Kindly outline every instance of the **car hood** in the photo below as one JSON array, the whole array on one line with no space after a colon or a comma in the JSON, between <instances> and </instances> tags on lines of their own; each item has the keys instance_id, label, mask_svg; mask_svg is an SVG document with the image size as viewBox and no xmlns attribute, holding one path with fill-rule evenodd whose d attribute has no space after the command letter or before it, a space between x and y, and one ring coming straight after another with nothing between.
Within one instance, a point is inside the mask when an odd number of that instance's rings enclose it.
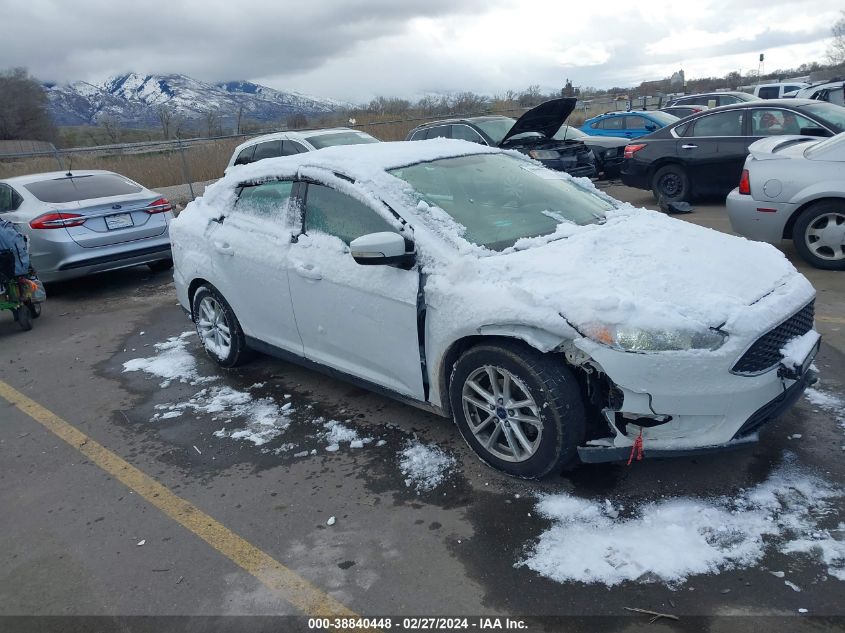
<instances>
[{"instance_id":1,"label":"car hood","mask_svg":"<svg viewBox=\"0 0 845 633\"><path fill-rule=\"evenodd\" d=\"M523 114L514 124L498 145L502 146L512 137L519 134L534 132L541 134L546 138L552 138L574 109L576 104L576 98L557 98L543 103Z\"/></svg>"},{"instance_id":2,"label":"car hood","mask_svg":"<svg viewBox=\"0 0 845 633\"><path fill-rule=\"evenodd\" d=\"M478 259L473 267L459 265L445 288L451 296L471 296L472 306L496 306L487 317L492 321L504 318L521 323L547 324L562 317L580 333L596 324L654 329L686 329L721 328L730 334L749 332L756 335L800 309L815 295L812 286L775 247L701 227L651 211L627 207L609 212L607 223L583 226L559 225L557 239L532 238L527 249Z\"/></svg>"}]
</instances>

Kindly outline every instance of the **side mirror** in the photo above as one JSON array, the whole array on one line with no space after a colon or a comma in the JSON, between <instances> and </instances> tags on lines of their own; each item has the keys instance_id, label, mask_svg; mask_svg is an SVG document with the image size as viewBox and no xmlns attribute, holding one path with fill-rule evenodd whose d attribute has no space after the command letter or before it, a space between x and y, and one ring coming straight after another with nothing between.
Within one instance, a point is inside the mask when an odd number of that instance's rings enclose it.
<instances>
[{"instance_id":1,"label":"side mirror","mask_svg":"<svg viewBox=\"0 0 845 633\"><path fill-rule=\"evenodd\" d=\"M412 263L415 259L415 253L406 253L406 241L400 234L392 232L380 232L364 235L353 240L350 244L351 255L356 262L361 265L403 265Z\"/></svg>"}]
</instances>

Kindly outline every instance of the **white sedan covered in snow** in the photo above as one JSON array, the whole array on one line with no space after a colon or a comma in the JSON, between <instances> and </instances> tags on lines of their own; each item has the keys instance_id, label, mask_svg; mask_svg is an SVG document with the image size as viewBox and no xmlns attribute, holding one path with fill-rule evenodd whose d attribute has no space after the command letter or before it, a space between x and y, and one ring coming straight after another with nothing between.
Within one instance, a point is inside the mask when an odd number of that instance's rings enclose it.
<instances>
[{"instance_id":1,"label":"white sedan covered in snow","mask_svg":"<svg viewBox=\"0 0 845 633\"><path fill-rule=\"evenodd\" d=\"M590 182L547 170L522 155L453 140L439 140L337 147L235 168L178 216L171 229L178 299L193 318L208 354L224 367L238 365L253 349L316 367L453 418L467 442L487 463L515 475L536 478L576 462L626 459L641 447L647 457L734 446L755 439L757 428L793 404L815 375L809 367L820 342L813 328L814 289L774 247L719 233L623 204L597 191Z\"/></svg>"}]
</instances>

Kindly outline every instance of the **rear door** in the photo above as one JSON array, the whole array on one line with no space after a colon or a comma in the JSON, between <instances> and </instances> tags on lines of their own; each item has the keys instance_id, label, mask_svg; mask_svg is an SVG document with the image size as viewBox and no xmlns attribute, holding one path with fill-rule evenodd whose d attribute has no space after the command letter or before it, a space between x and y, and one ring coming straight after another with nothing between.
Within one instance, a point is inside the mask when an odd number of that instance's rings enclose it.
<instances>
[{"instance_id":1,"label":"rear door","mask_svg":"<svg viewBox=\"0 0 845 633\"><path fill-rule=\"evenodd\" d=\"M684 135L677 143L677 152L684 162L693 187L697 193L720 192L730 183L729 190L738 183L741 170L750 140L744 136L743 119L743 110L730 110L702 116L686 127Z\"/></svg>"},{"instance_id":2,"label":"rear door","mask_svg":"<svg viewBox=\"0 0 845 633\"><path fill-rule=\"evenodd\" d=\"M230 213L220 222L209 223L208 246L211 252L216 285L233 309L246 335L299 355L303 350L295 322L288 283L287 257L296 223L297 211L291 201L293 181L273 181L241 188L236 202Z\"/></svg>"}]
</instances>

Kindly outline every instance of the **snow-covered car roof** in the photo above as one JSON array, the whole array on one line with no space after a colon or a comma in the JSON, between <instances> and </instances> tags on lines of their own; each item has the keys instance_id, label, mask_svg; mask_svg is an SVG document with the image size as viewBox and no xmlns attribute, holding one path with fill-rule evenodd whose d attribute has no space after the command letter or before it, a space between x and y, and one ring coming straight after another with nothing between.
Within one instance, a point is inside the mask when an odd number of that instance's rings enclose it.
<instances>
[{"instance_id":1,"label":"snow-covered car roof","mask_svg":"<svg viewBox=\"0 0 845 633\"><path fill-rule=\"evenodd\" d=\"M425 141L403 141L328 147L316 151L288 156L268 159L234 167L218 182L221 186L230 187L246 181L251 182L275 178L296 176L303 168L323 169L328 172L339 173L356 181L382 181L387 171L412 164L445 158L484 153L501 153L501 150L462 140L438 138ZM522 155L514 152L506 153L529 160Z\"/></svg>"}]
</instances>

